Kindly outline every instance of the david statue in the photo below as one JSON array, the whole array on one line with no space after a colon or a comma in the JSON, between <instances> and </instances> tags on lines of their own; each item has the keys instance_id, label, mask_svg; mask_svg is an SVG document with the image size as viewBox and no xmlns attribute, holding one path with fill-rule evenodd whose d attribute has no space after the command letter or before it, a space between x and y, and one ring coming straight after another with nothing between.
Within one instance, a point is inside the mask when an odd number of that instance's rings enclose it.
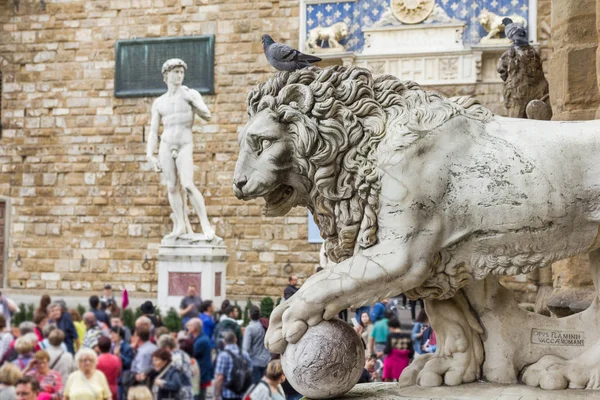
<instances>
[{"instance_id":1,"label":"david statue","mask_svg":"<svg viewBox=\"0 0 600 400\"><path fill-rule=\"evenodd\" d=\"M177 238L183 235L193 233L187 214L187 196L189 196L194 209L199 218L204 237L208 242L215 237L215 232L208 219L204 200L202 195L195 185L193 179L194 168L193 161L193 139L192 130L195 114L205 121L210 121L211 114L198 91L189 88L183 85L184 76L187 65L182 59L169 59L162 65L162 72L164 80L168 88L167 92L155 100L152 106L152 111L150 131L146 152L147 160L156 172L162 172L161 181L167 186L169 203L173 211L173 231L165 238ZM154 155L158 139L159 125L162 120L164 129L160 142L157 159ZM179 181L184 192L183 197L178 185Z\"/></svg>"},{"instance_id":2,"label":"david statue","mask_svg":"<svg viewBox=\"0 0 600 400\"><path fill-rule=\"evenodd\" d=\"M295 295L274 309L265 342L272 352L282 353L321 321L335 318L341 309L372 304L401 292L413 299L422 298L438 341L436 353L417 358L402 374L399 384L428 386L457 385L481 379L499 383L522 383L547 389L600 388L600 311L598 298L584 313L557 319L520 310L511 293L498 284L498 276L523 274L576 254L590 253L590 268L597 290L600 281L600 122L557 122L502 118L469 98L445 99L414 84L389 75L374 77L367 69L335 66L323 69L311 67L293 72L280 72L251 91L247 99L248 121L239 136L240 149L232 189L240 200L263 198L265 216L282 216L298 205L310 209L325 241L326 256L335 263L310 277Z\"/></svg>"}]
</instances>

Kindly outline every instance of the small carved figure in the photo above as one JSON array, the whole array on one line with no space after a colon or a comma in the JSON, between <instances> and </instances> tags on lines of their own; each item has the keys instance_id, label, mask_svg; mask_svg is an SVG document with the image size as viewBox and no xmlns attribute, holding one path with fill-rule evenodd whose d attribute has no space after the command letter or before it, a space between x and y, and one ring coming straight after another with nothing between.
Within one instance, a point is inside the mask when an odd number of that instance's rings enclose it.
<instances>
[{"instance_id":1,"label":"small carved figure","mask_svg":"<svg viewBox=\"0 0 600 400\"><path fill-rule=\"evenodd\" d=\"M311 29L308 34L307 45L308 51L314 53L320 50L339 51L345 51L344 46L339 42L349 35L349 30L347 24L344 22L339 22L327 27L321 27L321 26ZM329 46L328 48L322 47L326 42Z\"/></svg>"},{"instance_id":2,"label":"small carved figure","mask_svg":"<svg viewBox=\"0 0 600 400\"><path fill-rule=\"evenodd\" d=\"M499 39L501 33L505 32L505 26L503 22L504 16L500 16L490 11L484 9L480 14L478 18L479 22L488 33L484 38L482 38L481 42L487 41L491 39ZM521 24L525 29L527 26L527 21L523 17L516 15L511 15L510 19L515 23Z\"/></svg>"},{"instance_id":3,"label":"small carved figure","mask_svg":"<svg viewBox=\"0 0 600 400\"><path fill-rule=\"evenodd\" d=\"M527 33L523 26L513 22L508 18L504 18L507 36L513 43L503 54L497 63L497 71L504 82L504 99L509 117L543 120L551 120L552 112L549 102L549 86L544 74L541 59L538 53L527 41Z\"/></svg>"},{"instance_id":4,"label":"small carved figure","mask_svg":"<svg viewBox=\"0 0 600 400\"><path fill-rule=\"evenodd\" d=\"M316 62L321 61L321 58L305 54L285 44L277 43L267 34L262 36L262 41L264 52L269 63L275 68L280 71L293 71L307 67Z\"/></svg>"}]
</instances>

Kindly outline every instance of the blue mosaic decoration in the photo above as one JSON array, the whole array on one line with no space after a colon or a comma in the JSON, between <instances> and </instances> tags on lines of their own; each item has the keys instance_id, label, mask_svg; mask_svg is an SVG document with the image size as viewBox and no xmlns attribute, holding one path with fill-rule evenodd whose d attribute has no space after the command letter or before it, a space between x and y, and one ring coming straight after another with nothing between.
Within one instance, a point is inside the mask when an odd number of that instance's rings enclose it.
<instances>
[{"instance_id":1,"label":"blue mosaic decoration","mask_svg":"<svg viewBox=\"0 0 600 400\"><path fill-rule=\"evenodd\" d=\"M349 52L361 52L364 45L364 37L362 29L371 26L377 21L390 5L390 0L353 0L349 1L340 0L313 4L306 4L306 33L318 26L329 26L338 22L346 22L349 28L350 36L341 42ZM528 20L529 12L529 0L436 0L437 4L442 7L448 16L466 24L465 32L463 37L465 45L478 44L481 38L488 34L479 23L477 19L482 10L486 9L499 15L504 16L516 14Z\"/></svg>"}]
</instances>

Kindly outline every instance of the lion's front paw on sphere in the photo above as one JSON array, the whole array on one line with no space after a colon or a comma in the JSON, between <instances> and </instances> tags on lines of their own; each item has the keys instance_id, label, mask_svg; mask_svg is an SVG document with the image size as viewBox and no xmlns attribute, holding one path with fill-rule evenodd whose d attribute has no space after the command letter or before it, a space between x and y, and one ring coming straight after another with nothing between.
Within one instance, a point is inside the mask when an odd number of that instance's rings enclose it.
<instances>
[{"instance_id":1,"label":"lion's front paw on sphere","mask_svg":"<svg viewBox=\"0 0 600 400\"><path fill-rule=\"evenodd\" d=\"M364 349L360 338L355 332L351 326L340 320L335 319L328 321L324 321L315 326L309 328L302 338L296 344L288 344L281 359L284 372L291 385L299 392L310 399L328 399L340 396L349 391L359 380L365 361Z\"/></svg>"}]
</instances>

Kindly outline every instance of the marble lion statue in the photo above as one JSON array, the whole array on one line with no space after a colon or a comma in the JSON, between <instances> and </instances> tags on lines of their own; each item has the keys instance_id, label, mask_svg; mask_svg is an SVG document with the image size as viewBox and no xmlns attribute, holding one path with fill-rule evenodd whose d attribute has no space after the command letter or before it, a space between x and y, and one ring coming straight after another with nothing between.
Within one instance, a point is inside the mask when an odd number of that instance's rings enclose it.
<instances>
[{"instance_id":1,"label":"marble lion statue","mask_svg":"<svg viewBox=\"0 0 600 400\"><path fill-rule=\"evenodd\" d=\"M500 37L500 34L504 32L505 27L502 21L507 16L500 16L490 11L484 9L477 18L479 22L488 33L482 40L487 40ZM527 20L519 15L514 14L508 17L515 23L520 24L525 28L527 27Z\"/></svg>"},{"instance_id":2,"label":"marble lion statue","mask_svg":"<svg viewBox=\"0 0 600 400\"><path fill-rule=\"evenodd\" d=\"M338 49L343 51L344 47L339 42L349 35L348 25L344 22L339 22L327 27L322 27L320 26L312 29L308 32L307 47L310 52L315 53L316 49L320 49L318 42L324 43L327 42L330 49Z\"/></svg>"},{"instance_id":3,"label":"marble lion statue","mask_svg":"<svg viewBox=\"0 0 600 400\"><path fill-rule=\"evenodd\" d=\"M520 310L511 293L498 284L498 276L522 274L574 255L590 252L592 275L597 286L600 270L600 122L552 122L498 117L469 97L448 99L423 90L418 84L387 75L375 77L366 69L335 66L323 69L313 67L293 72L280 72L251 91L246 99L249 120L239 134L240 149L232 188L239 199L265 198L264 215L281 217L297 205L310 209L319 227L327 255L335 263L309 278L294 296L274 309L265 343L272 352L283 353L288 343L296 343L310 327L335 317L341 309L371 304L402 292L413 299L424 298L429 319L438 339L437 352L417 358L401 375L400 385L456 385L480 379L502 383L523 383L548 389L600 387L600 339L598 299L584 312L560 320Z\"/></svg>"}]
</instances>

